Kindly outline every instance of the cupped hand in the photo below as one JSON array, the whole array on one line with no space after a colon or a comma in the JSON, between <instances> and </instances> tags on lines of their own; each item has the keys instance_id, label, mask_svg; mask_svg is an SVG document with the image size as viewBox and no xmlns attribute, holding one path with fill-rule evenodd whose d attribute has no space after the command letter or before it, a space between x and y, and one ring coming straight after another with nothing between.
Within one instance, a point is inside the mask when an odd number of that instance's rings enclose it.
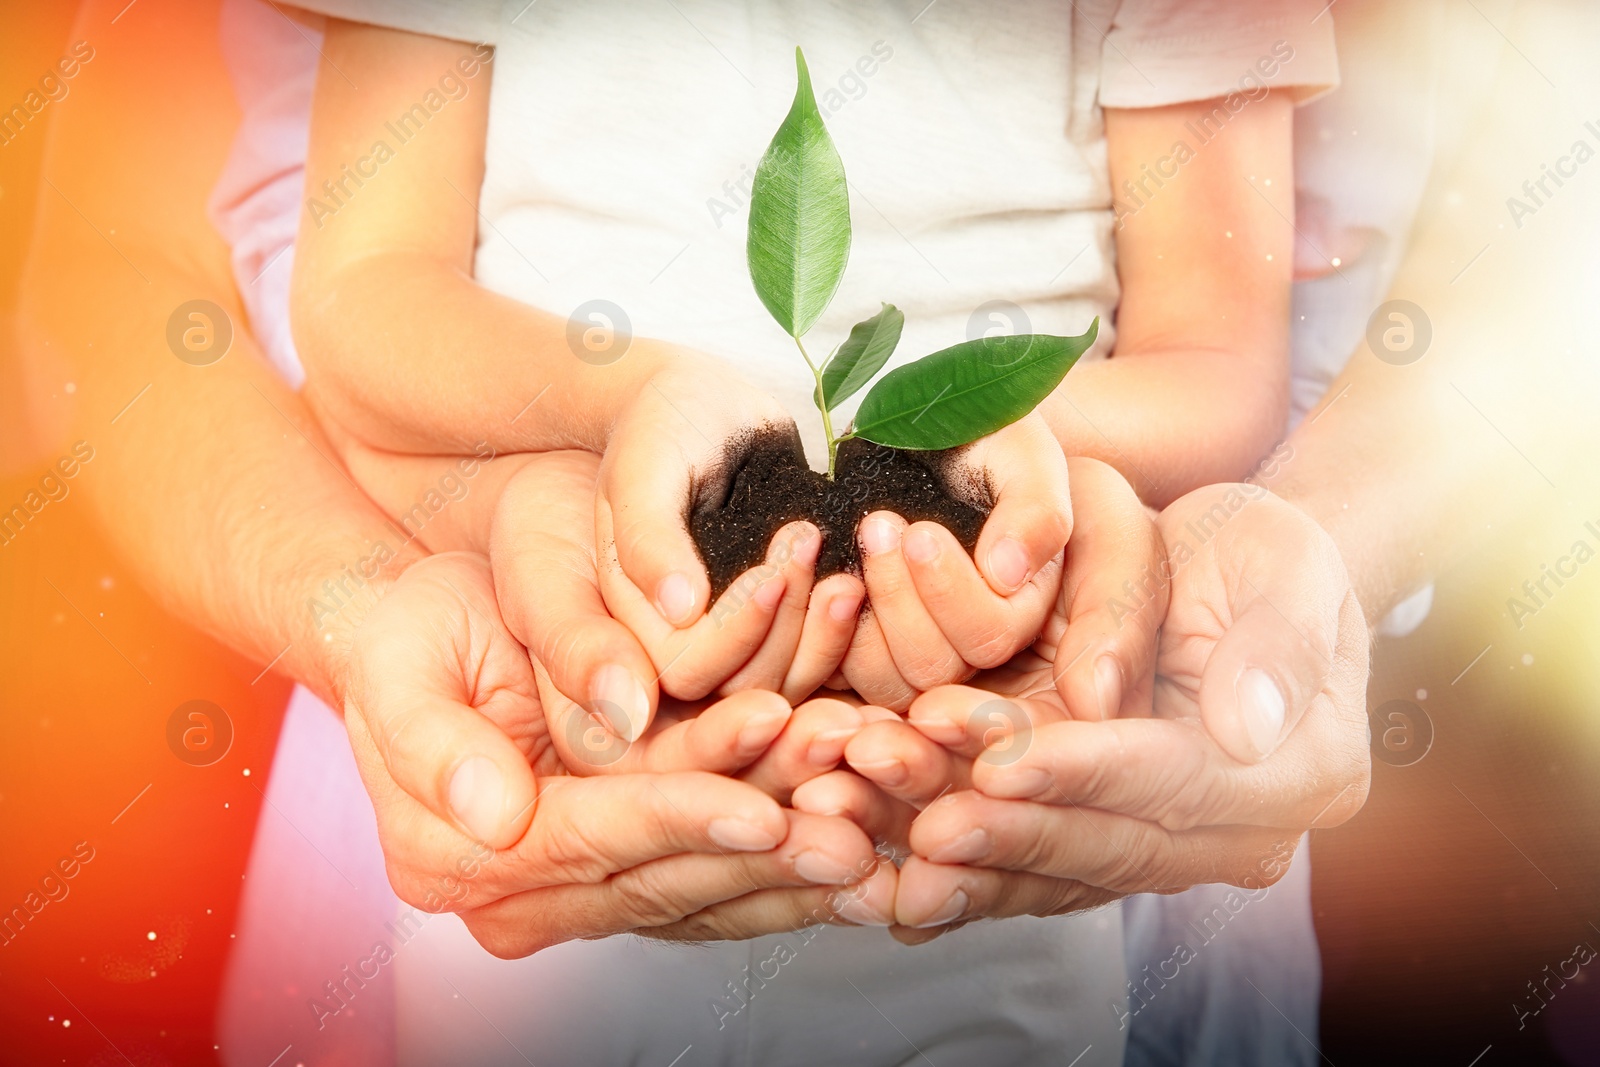
<instances>
[{"instance_id":1,"label":"cupped hand","mask_svg":"<svg viewBox=\"0 0 1600 1067\"><path fill-rule=\"evenodd\" d=\"M868 837L845 820L785 810L758 786L700 770L576 777L567 773L540 699L531 661L500 618L486 560L465 553L429 557L408 569L356 630L346 691L345 717L360 772L372 798L390 880L402 900L427 911L460 911L474 937L499 956L523 955L565 940L648 928L661 936L750 937L811 921L886 922L896 881L892 865L879 864ZM756 704L745 710L752 719L771 709Z\"/></svg>"},{"instance_id":2,"label":"cupped hand","mask_svg":"<svg viewBox=\"0 0 1600 1067\"><path fill-rule=\"evenodd\" d=\"M1033 414L947 456L940 478L957 496L984 495L993 505L971 556L947 529L934 522L908 523L887 510L867 515L858 531L869 610L863 617L842 666L842 680L875 704L904 710L919 692L969 678L979 669L998 667L1035 641L1055 602L1062 575L1063 550L1073 532L1074 513L1069 488L1069 468L1057 442L1040 416Z\"/></svg>"},{"instance_id":3,"label":"cupped hand","mask_svg":"<svg viewBox=\"0 0 1600 1067\"><path fill-rule=\"evenodd\" d=\"M1255 486L1211 486L1177 500L1158 519L1169 553L1170 599L1159 647L1152 717L1086 721L1070 718L1060 694L1034 684L1016 701L1027 726L988 748L970 765L971 789L949 792L919 814L908 835L918 858L901 870L896 919L907 927L940 927L986 914L1046 914L1107 893L1172 892L1203 881L1268 886L1284 873L1303 830L1343 823L1364 804L1370 774L1365 715L1367 629L1333 541L1307 516ZM952 687L925 695L914 709L913 723L966 723L994 694Z\"/></svg>"},{"instance_id":4,"label":"cupped hand","mask_svg":"<svg viewBox=\"0 0 1600 1067\"><path fill-rule=\"evenodd\" d=\"M620 739L639 738L656 713L663 690L685 700L758 688L778 692L792 703L804 698L835 672L849 642L862 594L858 578L838 574L818 584L812 597L811 573L819 540L810 524L795 524L779 534L768 565L752 569L728 590L714 611L682 630L666 624L629 586L616 594L633 605L632 624L613 616L601 588L602 564L626 587L615 553L597 554L593 525L600 460L587 452L554 452L532 457L505 487L494 520L490 546L498 598L512 633L528 647L539 666L552 715L564 716L573 705L601 715Z\"/></svg>"}]
</instances>

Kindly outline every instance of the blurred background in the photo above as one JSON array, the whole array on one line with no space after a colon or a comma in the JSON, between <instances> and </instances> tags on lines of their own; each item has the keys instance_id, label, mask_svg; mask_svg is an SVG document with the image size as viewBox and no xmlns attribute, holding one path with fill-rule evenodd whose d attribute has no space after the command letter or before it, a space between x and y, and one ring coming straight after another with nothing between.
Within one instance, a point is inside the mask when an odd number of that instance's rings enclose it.
<instances>
[{"instance_id":1,"label":"blurred background","mask_svg":"<svg viewBox=\"0 0 1600 1067\"><path fill-rule=\"evenodd\" d=\"M1321 1050L1327 1063L1600 1063L1600 963L1565 981L1549 979L1600 938L1600 566L1580 568L1532 615L1509 605L1581 538L1600 545L1600 511L1592 425L1545 426L1530 461L1551 486L1532 507L1507 516L1486 486L1483 546L1439 578L1432 610L1416 632L1376 643L1369 696L1374 758L1371 800L1349 825L1313 834L1314 905L1324 964ZM0 934L0 1063L142 1064L211 1063L216 1002L248 850L289 685L163 611L126 576L69 485L0 546L0 917L14 916ZM38 198L56 195L38 173L53 114L72 105L71 95L46 107L0 147L0 509L24 500L66 451L25 385L13 328L17 285ZM74 6L62 0L8 6L0 33L0 105L20 100L70 45ZM190 702L206 701L202 756L171 732L193 727ZM1497 26L1505 6L1471 5L1465 16ZM1515 421L1538 425L1535 397ZM1330 17L1352 18L1338 3Z\"/></svg>"}]
</instances>

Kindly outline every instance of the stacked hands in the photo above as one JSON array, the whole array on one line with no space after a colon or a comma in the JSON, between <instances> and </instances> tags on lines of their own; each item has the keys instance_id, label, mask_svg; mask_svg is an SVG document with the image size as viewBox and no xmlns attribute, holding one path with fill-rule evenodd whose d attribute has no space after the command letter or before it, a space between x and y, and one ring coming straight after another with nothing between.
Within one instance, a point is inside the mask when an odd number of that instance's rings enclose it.
<instances>
[{"instance_id":1,"label":"stacked hands","mask_svg":"<svg viewBox=\"0 0 1600 1067\"><path fill-rule=\"evenodd\" d=\"M1338 824L1359 809L1367 791L1366 626L1332 540L1307 516L1256 485L1215 485L1189 493L1153 518L1118 472L1096 460L1068 458L1035 414L965 448L951 468L988 486L994 505L971 557L943 527L873 512L858 527L864 574L813 578L822 534L803 520L779 531L766 558L713 602L686 524L691 506L726 487L729 443L755 427L793 426L776 402L723 376L709 405L703 378L667 373L638 391L613 428L603 457L577 450L499 456L503 487L481 530L407 568L355 633L345 716L397 893L416 908L457 911L489 951L514 958L560 942L630 932L668 939L740 939L822 923L888 926L899 941L922 942L976 918L1069 913L1139 892L1171 893L1205 881L1257 886L1275 882L1305 828Z\"/></svg>"}]
</instances>

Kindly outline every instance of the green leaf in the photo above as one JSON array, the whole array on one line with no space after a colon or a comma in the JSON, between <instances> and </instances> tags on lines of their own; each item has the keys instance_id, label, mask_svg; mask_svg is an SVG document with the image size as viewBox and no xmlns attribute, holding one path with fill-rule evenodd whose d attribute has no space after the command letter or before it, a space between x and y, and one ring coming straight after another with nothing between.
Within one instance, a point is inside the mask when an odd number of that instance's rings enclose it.
<instances>
[{"instance_id":1,"label":"green leaf","mask_svg":"<svg viewBox=\"0 0 1600 1067\"><path fill-rule=\"evenodd\" d=\"M826 308L840 282L848 256L851 238L847 185L843 165L818 111L804 57L796 48L798 84L793 104L757 167L751 194L747 250L750 272L759 298L786 332L797 338L804 334Z\"/></svg>"},{"instance_id":2,"label":"green leaf","mask_svg":"<svg viewBox=\"0 0 1600 1067\"><path fill-rule=\"evenodd\" d=\"M878 314L854 325L849 336L823 370L821 401L830 411L865 386L889 359L900 339L905 315L895 306L885 303Z\"/></svg>"},{"instance_id":3,"label":"green leaf","mask_svg":"<svg viewBox=\"0 0 1600 1067\"><path fill-rule=\"evenodd\" d=\"M889 373L871 390L860 405L853 435L885 446L914 450L935 450L962 446L1020 419L1046 398L1096 339L1099 319L1081 336L1024 335L984 337L949 347Z\"/></svg>"}]
</instances>

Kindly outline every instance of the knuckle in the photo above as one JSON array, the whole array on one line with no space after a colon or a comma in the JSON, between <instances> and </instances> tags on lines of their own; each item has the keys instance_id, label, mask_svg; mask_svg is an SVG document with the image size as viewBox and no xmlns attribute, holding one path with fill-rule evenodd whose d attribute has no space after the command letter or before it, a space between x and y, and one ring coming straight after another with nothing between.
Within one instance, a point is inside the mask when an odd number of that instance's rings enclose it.
<instances>
[{"instance_id":1,"label":"knuckle","mask_svg":"<svg viewBox=\"0 0 1600 1067\"><path fill-rule=\"evenodd\" d=\"M675 893L670 881L660 878L647 867L630 869L614 876L609 883L613 903L622 925L638 928L652 928L665 926L683 919L685 910L673 897Z\"/></svg>"}]
</instances>

